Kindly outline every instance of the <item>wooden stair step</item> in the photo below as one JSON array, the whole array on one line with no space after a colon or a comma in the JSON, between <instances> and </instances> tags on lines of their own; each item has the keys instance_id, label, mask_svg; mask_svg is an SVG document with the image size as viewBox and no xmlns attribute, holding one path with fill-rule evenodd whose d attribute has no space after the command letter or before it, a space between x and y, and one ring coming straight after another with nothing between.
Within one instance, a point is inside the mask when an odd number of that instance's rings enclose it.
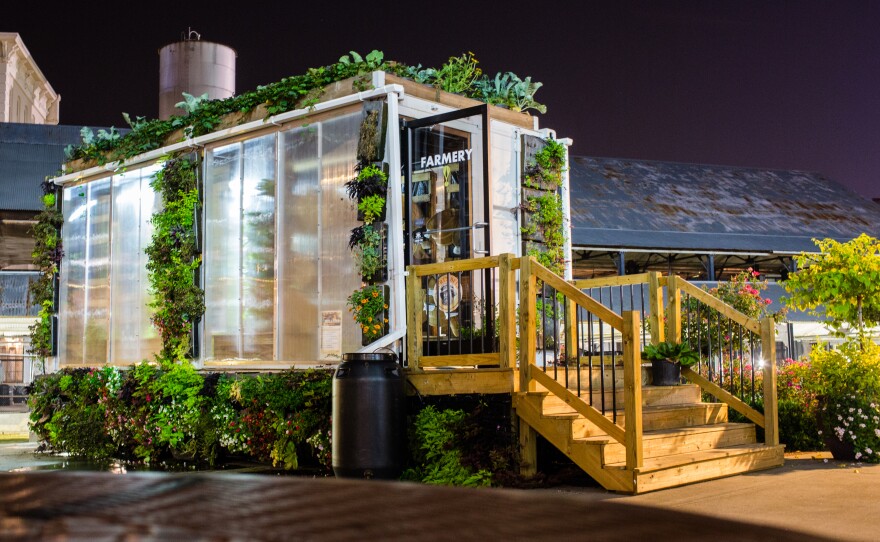
<instances>
[{"instance_id":1,"label":"wooden stair step","mask_svg":"<svg viewBox=\"0 0 880 542\"><path fill-rule=\"evenodd\" d=\"M641 493L671 487L781 466L784 462L784 445L768 446L764 444L742 444L708 450L646 458L642 467L633 472L634 492ZM615 470L626 470L625 461L605 465L604 469Z\"/></svg>"},{"instance_id":2,"label":"wooden stair step","mask_svg":"<svg viewBox=\"0 0 880 542\"><path fill-rule=\"evenodd\" d=\"M722 423L726 423L728 419L727 414L728 410L727 405L719 403L702 403L700 404L666 405L654 407L643 407L643 431L659 430ZM568 411L550 412L544 412L543 417L549 420L554 420L560 423L569 425L571 437L576 438L606 435L596 425L582 417L570 407ZM625 417L623 411L619 409L616 423L625 428ZM612 420L610 411L605 416Z\"/></svg>"},{"instance_id":3,"label":"wooden stair step","mask_svg":"<svg viewBox=\"0 0 880 542\"><path fill-rule=\"evenodd\" d=\"M650 458L694 452L738 445L755 443L755 426L750 423L720 423L707 425L647 431L643 433L643 458ZM600 447L604 462L608 465L626 460L625 446L606 436L578 438L573 441Z\"/></svg>"}]
</instances>

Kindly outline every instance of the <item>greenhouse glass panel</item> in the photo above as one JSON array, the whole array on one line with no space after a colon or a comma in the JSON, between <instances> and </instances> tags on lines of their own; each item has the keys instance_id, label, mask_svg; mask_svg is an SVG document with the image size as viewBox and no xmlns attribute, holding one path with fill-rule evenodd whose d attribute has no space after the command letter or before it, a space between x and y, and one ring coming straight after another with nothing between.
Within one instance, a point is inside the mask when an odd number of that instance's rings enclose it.
<instances>
[{"instance_id":1,"label":"greenhouse glass panel","mask_svg":"<svg viewBox=\"0 0 880 542\"><path fill-rule=\"evenodd\" d=\"M111 353L114 363L134 363L150 357L161 349L158 334L152 325L150 319L152 312L149 307L146 248L151 241L152 232L151 217L158 207L158 199L149 184L156 168L131 171L114 177L112 182L113 200L111 236Z\"/></svg>"},{"instance_id":2,"label":"greenhouse glass panel","mask_svg":"<svg viewBox=\"0 0 880 542\"><path fill-rule=\"evenodd\" d=\"M282 157L279 188L278 277L279 305L279 359L290 361L315 360L318 352L317 336L319 287L318 282L318 214L320 199L320 189L319 134L321 125L316 123L281 133Z\"/></svg>"}]
</instances>

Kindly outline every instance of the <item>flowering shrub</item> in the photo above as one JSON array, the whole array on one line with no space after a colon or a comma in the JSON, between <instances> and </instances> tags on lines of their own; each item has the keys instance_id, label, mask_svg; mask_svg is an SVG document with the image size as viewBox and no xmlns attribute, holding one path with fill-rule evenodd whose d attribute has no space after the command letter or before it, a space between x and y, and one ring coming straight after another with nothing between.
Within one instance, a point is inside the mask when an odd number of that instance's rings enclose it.
<instances>
[{"instance_id":1,"label":"flowering shrub","mask_svg":"<svg viewBox=\"0 0 880 542\"><path fill-rule=\"evenodd\" d=\"M813 349L810 354L811 368L805 382L807 390L816 396L817 414L821 427L820 431L832 433L823 435L853 446L854 459L869 462L880 462L880 405L880 347L872 341L849 340L836 350L826 350L820 347Z\"/></svg>"},{"instance_id":2,"label":"flowering shrub","mask_svg":"<svg viewBox=\"0 0 880 542\"><path fill-rule=\"evenodd\" d=\"M751 267L734 276L727 282L722 282L716 287L709 289L709 293L718 298L738 311L752 318L760 320L766 317L772 317L778 321L786 316L787 308L776 312L771 312L768 306L772 303L771 299L763 297L762 293L767 287L768 281L760 279L760 274Z\"/></svg>"},{"instance_id":3,"label":"flowering shrub","mask_svg":"<svg viewBox=\"0 0 880 542\"><path fill-rule=\"evenodd\" d=\"M389 321L381 315L388 307L383 294L382 286L372 285L374 286L365 286L353 292L348 298L347 302L349 309L353 314L353 318L361 328L364 338L368 341L372 341L384 335L385 324Z\"/></svg>"},{"instance_id":4,"label":"flowering shrub","mask_svg":"<svg viewBox=\"0 0 880 542\"><path fill-rule=\"evenodd\" d=\"M96 369L68 369L36 379L30 389L31 428L42 440L42 448L97 460L113 458L154 464L179 458L211 465L224 456L239 455L291 469L297 468L303 463L316 465L327 471L330 466L330 399L331 373L327 371L289 371L252 377L215 373L203 375L187 364L176 364L163 369L143 362L124 371L111 367Z\"/></svg>"}]
</instances>

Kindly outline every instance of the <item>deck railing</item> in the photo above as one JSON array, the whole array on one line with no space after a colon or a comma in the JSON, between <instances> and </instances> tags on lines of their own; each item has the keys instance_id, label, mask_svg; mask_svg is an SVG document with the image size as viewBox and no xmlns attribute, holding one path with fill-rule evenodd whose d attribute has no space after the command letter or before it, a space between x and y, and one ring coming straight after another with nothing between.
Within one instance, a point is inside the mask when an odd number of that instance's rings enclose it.
<instances>
[{"instance_id":1,"label":"deck railing","mask_svg":"<svg viewBox=\"0 0 880 542\"><path fill-rule=\"evenodd\" d=\"M627 449L627 469L642 466L642 347L665 340L686 342L702 354L699 366L681 371L684 378L700 386L705 395L716 398L764 429L766 444L778 444L776 409L775 332L772 318L758 321L739 312L681 278L653 273L567 282L530 257L517 258L507 255L409 267L407 281L407 356L410 370L444 367L519 368L519 392L537 391L538 385L557 396ZM763 397L763 413L755 408L758 389ZM453 304L457 308L458 327L450 321ZM480 332L461 333L465 325ZM617 387L622 372L622 397Z\"/></svg>"}]
</instances>

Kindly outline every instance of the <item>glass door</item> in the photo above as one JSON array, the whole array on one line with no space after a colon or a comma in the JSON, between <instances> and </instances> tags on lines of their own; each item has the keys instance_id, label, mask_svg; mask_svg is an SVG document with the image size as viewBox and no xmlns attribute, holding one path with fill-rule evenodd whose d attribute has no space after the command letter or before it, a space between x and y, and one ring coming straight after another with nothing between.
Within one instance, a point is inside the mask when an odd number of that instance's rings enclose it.
<instances>
[{"instance_id":1,"label":"glass door","mask_svg":"<svg viewBox=\"0 0 880 542\"><path fill-rule=\"evenodd\" d=\"M403 147L405 156L403 198L406 261L408 265L440 264L490 255L488 171L487 149L488 143L486 106L478 106L445 114L402 122ZM475 341L482 343L494 342L493 293L493 279L491 271L446 272L424 278L425 302L423 308L424 355L444 355L486 350L484 346L475 347Z\"/></svg>"}]
</instances>

